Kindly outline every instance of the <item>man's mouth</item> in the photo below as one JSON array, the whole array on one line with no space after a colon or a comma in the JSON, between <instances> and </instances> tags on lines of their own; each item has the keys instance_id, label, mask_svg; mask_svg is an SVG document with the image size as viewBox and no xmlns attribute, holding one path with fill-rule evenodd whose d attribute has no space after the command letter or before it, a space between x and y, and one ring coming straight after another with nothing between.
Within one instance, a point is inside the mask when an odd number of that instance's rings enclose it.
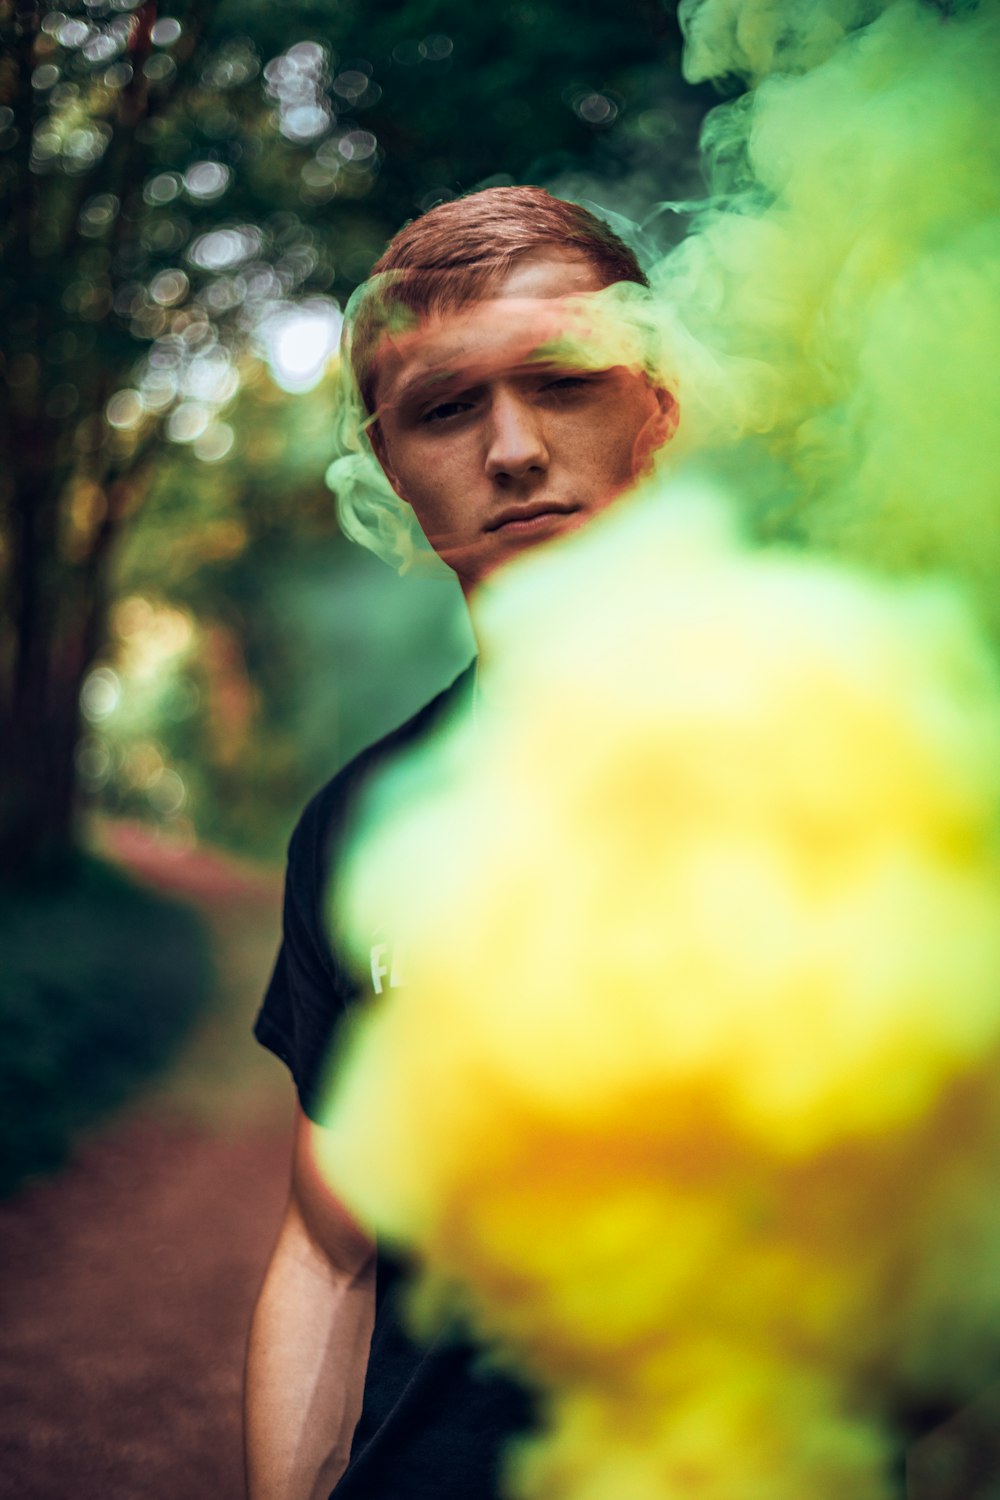
<instances>
[{"instance_id":1,"label":"man's mouth","mask_svg":"<svg viewBox=\"0 0 1000 1500\"><path fill-rule=\"evenodd\" d=\"M578 512L580 507L574 504L554 504L550 502L539 502L510 508L490 520L484 528L485 532L494 532L502 530L508 532L517 532L541 529L551 520Z\"/></svg>"}]
</instances>

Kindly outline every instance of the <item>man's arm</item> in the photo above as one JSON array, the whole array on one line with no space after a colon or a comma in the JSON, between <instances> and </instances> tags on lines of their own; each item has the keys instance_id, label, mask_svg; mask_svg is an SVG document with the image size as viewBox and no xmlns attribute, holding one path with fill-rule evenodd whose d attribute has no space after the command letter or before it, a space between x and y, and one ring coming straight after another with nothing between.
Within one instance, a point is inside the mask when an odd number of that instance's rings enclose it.
<instances>
[{"instance_id":1,"label":"man's arm","mask_svg":"<svg viewBox=\"0 0 1000 1500\"><path fill-rule=\"evenodd\" d=\"M327 1187L316 1168L311 1142L317 1128L297 1107L290 1199L254 1314L248 1346L245 1405L248 1500L325 1500L346 1466L361 1404L374 1317L375 1253L372 1242Z\"/></svg>"}]
</instances>

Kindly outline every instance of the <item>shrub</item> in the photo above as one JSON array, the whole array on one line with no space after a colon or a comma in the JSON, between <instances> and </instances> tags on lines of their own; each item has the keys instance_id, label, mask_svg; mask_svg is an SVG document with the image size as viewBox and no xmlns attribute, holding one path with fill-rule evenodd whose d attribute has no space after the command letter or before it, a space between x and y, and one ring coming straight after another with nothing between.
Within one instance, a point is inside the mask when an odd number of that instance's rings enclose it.
<instances>
[{"instance_id":1,"label":"shrub","mask_svg":"<svg viewBox=\"0 0 1000 1500\"><path fill-rule=\"evenodd\" d=\"M109 865L83 858L56 883L0 893L0 1193L9 1192L23 1177L61 1165L78 1131L104 1117L169 1060L211 994L211 965L208 938L196 913L135 884Z\"/></svg>"}]
</instances>

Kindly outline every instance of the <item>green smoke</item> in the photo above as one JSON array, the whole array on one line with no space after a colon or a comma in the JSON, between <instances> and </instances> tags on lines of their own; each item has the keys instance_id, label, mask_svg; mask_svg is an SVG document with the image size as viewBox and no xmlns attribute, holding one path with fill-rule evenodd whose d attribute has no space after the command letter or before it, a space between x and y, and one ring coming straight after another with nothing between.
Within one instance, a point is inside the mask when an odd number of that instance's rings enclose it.
<instances>
[{"instance_id":1,"label":"green smoke","mask_svg":"<svg viewBox=\"0 0 1000 1500\"><path fill-rule=\"evenodd\" d=\"M1000 425L995 418L1000 400L1000 133L995 128L1000 9L993 1L951 13L902 0L865 25L862 5L741 5L706 0L687 9L690 77L775 70L751 92L711 113L703 140L712 193L690 237L653 271L666 345L681 324L679 383L685 448L712 456L715 469L738 478L744 505L763 537L791 537L889 568L948 570L969 584L994 628L1000 627L995 581L1000 564Z\"/></svg>"}]
</instances>

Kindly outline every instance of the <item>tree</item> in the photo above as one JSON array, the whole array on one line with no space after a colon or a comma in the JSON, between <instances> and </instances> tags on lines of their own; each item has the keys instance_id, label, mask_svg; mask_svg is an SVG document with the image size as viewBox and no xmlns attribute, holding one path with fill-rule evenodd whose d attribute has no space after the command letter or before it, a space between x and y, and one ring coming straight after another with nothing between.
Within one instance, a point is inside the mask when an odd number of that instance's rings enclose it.
<instances>
[{"instance_id":1,"label":"tree","mask_svg":"<svg viewBox=\"0 0 1000 1500\"><path fill-rule=\"evenodd\" d=\"M0 434L7 459L0 485L0 868L12 873L51 867L72 849L80 686L106 635L115 548L141 506L164 440L192 443L206 458L219 458L233 434L218 416L239 387L242 363L302 298L333 315L396 227L413 214L486 179L539 180L580 165L607 165L659 131L664 174L687 163L703 101L677 84L675 24L653 0L641 0L625 25L615 0L599 0L582 14L563 0L511 0L492 8L429 0L371 10L351 3L183 0L159 9L155 0L62 0L62 5L0 0L0 255Z\"/></svg>"}]
</instances>

